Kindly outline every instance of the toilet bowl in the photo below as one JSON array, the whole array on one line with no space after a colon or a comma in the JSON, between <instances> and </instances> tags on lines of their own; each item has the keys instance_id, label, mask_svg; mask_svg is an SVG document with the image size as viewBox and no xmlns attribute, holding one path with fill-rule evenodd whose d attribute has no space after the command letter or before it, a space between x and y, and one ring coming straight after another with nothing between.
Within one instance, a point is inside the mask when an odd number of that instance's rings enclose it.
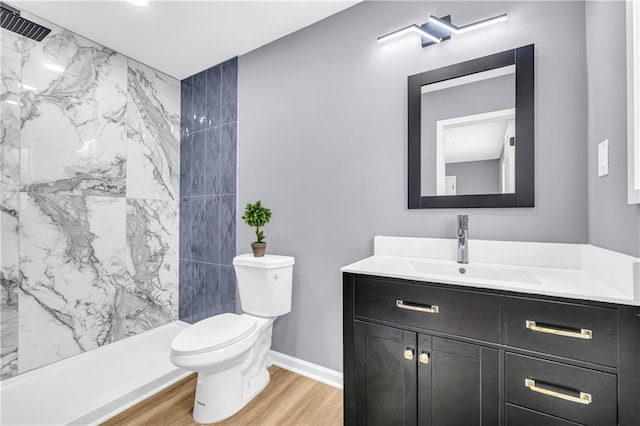
<instances>
[{"instance_id":1,"label":"toilet bowl","mask_svg":"<svg viewBox=\"0 0 640 426\"><path fill-rule=\"evenodd\" d=\"M224 313L197 322L178 334L171 343L171 361L178 367L198 373L193 419L199 423L211 423L223 420L237 412L266 387L269 381L267 366L267 356L270 348L273 323L278 316L288 313L291 307L293 257L269 255L257 259L250 254L234 257L234 266L237 277L242 314Z\"/></svg>"}]
</instances>

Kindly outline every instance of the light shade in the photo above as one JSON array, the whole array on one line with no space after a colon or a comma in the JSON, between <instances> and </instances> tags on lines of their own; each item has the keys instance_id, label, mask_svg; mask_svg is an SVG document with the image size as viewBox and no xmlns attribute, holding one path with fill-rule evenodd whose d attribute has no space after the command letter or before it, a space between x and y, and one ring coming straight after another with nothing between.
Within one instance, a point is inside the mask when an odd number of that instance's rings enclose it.
<instances>
[{"instance_id":1,"label":"light shade","mask_svg":"<svg viewBox=\"0 0 640 426\"><path fill-rule=\"evenodd\" d=\"M411 33L415 33L420 35L436 43L440 43L441 38L433 35L424 30L416 24L413 24L408 26L384 35L377 38L378 43L381 43L390 40L394 39L403 35Z\"/></svg>"},{"instance_id":2,"label":"light shade","mask_svg":"<svg viewBox=\"0 0 640 426\"><path fill-rule=\"evenodd\" d=\"M481 20L461 27L458 27L452 24L433 15L429 16L429 22L434 24L441 28L454 34L460 34L481 28L501 22L507 21L507 14L506 13Z\"/></svg>"}]
</instances>

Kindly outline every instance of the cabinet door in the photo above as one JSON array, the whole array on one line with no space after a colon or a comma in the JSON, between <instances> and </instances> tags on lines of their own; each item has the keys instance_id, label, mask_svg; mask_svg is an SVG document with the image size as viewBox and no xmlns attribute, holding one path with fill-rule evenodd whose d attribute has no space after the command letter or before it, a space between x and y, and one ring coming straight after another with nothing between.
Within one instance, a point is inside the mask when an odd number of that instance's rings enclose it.
<instances>
[{"instance_id":1,"label":"cabinet door","mask_svg":"<svg viewBox=\"0 0 640 426\"><path fill-rule=\"evenodd\" d=\"M471 344L420 334L418 338L418 419L420 425L442 426L447 425L456 426L463 425L467 426L478 425L494 426L499 424L499 372L498 351Z\"/></svg>"},{"instance_id":2,"label":"cabinet door","mask_svg":"<svg viewBox=\"0 0 640 426\"><path fill-rule=\"evenodd\" d=\"M356 393L356 425L416 425L417 411L416 333L393 328L356 321L354 326Z\"/></svg>"}]
</instances>

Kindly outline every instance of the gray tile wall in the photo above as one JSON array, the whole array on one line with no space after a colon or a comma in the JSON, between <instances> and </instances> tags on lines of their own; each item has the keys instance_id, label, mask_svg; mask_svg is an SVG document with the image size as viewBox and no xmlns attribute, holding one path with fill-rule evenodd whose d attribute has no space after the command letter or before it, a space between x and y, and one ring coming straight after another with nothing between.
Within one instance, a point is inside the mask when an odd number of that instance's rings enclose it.
<instances>
[{"instance_id":1,"label":"gray tile wall","mask_svg":"<svg viewBox=\"0 0 640 426\"><path fill-rule=\"evenodd\" d=\"M235 311L235 291L236 281L232 261L236 253L236 200L237 104L237 57L189 77L181 82L182 120L181 124L180 217L180 266L179 289L179 319L192 323L217 314Z\"/></svg>"}]
</instances>

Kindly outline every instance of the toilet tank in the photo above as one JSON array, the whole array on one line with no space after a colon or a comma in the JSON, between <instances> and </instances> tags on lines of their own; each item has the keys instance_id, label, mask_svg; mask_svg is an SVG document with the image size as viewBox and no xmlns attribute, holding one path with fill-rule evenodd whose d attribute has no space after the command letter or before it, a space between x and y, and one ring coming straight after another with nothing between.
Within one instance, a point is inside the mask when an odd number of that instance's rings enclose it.
<instances>
[{"instance_id":1,"label":"toilet tank","mask_svg":"<svg viewBox=\"0 0 640 426\"><path fill-rule=\"evenodd\" d=\"M289 256L269 255L262 257L255 257L251 254L244 254L234 257L233 264L236 272L240 301L243 312L264 317L273 317L286 314L291 311L292 291L292 273L295 259Z\"/></svg>"}]
</instances>

